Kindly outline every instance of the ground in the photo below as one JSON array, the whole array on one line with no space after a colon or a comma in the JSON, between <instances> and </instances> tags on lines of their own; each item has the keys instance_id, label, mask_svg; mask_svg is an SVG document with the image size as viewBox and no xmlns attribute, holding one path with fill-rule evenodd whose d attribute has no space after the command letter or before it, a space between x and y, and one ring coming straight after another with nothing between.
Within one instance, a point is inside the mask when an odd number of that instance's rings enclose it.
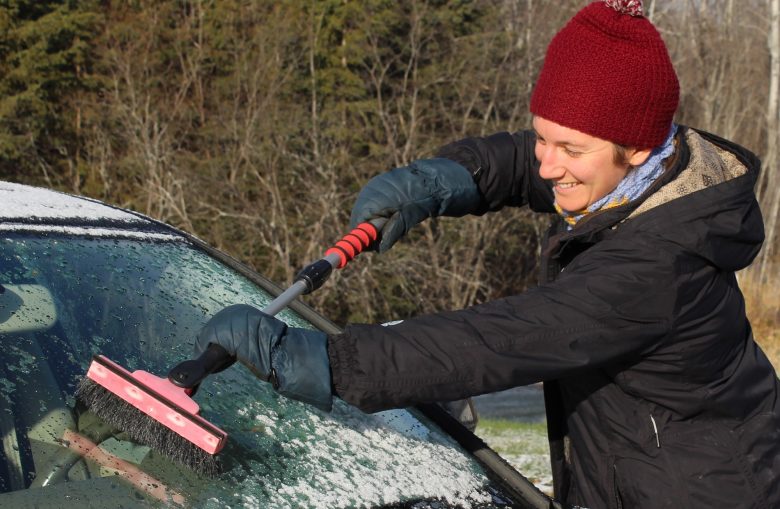
<instances>
[{"instance_id":1,"label":"ground","mask_svg":"<svg viewBox=\"0 0 780 509\"><path fill-rule=\"evenodd\" d=\"M549 450L547 440L545 423L526 423L500 419L491 419L481 418L476 429L475 433L527 478L546 494L552 495L552 477L550 469Z\"/></svg>"}]
</instances>

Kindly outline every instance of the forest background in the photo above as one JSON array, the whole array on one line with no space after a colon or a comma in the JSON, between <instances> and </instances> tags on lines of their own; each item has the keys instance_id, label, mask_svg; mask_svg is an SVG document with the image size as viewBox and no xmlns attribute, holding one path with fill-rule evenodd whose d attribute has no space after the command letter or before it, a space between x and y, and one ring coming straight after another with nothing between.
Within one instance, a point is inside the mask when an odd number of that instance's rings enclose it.
<instances>
[{"instance_id":1,"label":"forest background","mask_svg":"<svg viewBox=\"0 0 780 509\"><path fill-rule=\"evenodd\" d=\"M4 0L0 2L0 179L39 185L92 197L135 210L178 226L240 259L283 286L346 230L351 206L362 185L375 174L433 154L438 147L459 138L529 128L528 100L550 38L587 1L493 0L331 0L309 1L223 0L116 1ZM767 243L753 266L739 275L757 337L777 363L780 358L780 311L777 219L780 214L780 106L780 0L645 0L645 14L656 24L668 46L682 86L681 104L676 120L736 141L759 155L765 164L757 193L765 216ZM336 323L389 320L441 309L458 308L518 292L534 283L541 236L550 219L514 209L478 218L427 220L385 256L367 255L306 300Z\"/></svg>"}]
</instances>

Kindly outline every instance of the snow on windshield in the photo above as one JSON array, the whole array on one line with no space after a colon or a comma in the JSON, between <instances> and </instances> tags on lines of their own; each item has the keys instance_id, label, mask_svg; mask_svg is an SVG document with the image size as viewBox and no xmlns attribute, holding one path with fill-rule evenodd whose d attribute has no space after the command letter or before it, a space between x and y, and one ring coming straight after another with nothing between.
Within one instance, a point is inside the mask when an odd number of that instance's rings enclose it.
<instances>
[{"instance_id":1,"label":"snow on windshield","mask_svg":"<svg viewBox=\"0 0 780 509\"><path fill-rule=\"evenodd\" d=\"M241 412L242 427L247 426L258 433L248 444L260 455L250 458L243 468L234 468L224 475L219 486L220 495L209 496L209 507L310 507L314 508L367 507L396 504L413 500L443 499L450 506L468 508L491 503L491 497L485 490L488 480L474 461L467 457L454 441L435 428L426 427L407 410L397 410L366 415L338 400L332 413L312 411L295 402L277 401L275 410L270 407L266 398L255 402L249 402ZM248 480L245 469L248 465L252 473ZM224 489L233 486L228 496ZM246 437L233 437L239 441Z\"/></svg>"},{"instance_id":2,"label":"snow on windshield","mask_svg":"<svg viewBox=\"0 0 780 509\"><path fill-rule=\"evenodd\" d=\"M118 209L109 207L99 202L84 198L76 197L46 189L6 182L0 182L0 218L7 219L37 218L44 219L102 219L132 223L144 222L142 218Z\"/></svg>"}]
</instances>

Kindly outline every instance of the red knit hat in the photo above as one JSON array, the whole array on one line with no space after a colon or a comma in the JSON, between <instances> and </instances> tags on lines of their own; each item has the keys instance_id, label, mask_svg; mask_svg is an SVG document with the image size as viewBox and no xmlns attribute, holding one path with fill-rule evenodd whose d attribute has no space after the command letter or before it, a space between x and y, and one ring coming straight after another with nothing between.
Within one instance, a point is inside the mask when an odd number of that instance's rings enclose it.
<instances>
[{"instance_id":1,"label":"red knit hat","mask_svg":"<svg viewBox=\"0 0 780 509\"><path fill-rule=\"evenodd\" d=\"M550 43L541 72L531 98L530 110L534 114L569 128L619 144L644 149L659 146L668 135L679 100L679 83L664 42L652 23L643 16L641 0L602 0L590 4L578 12Z\"/></svg>"}]
</instances>

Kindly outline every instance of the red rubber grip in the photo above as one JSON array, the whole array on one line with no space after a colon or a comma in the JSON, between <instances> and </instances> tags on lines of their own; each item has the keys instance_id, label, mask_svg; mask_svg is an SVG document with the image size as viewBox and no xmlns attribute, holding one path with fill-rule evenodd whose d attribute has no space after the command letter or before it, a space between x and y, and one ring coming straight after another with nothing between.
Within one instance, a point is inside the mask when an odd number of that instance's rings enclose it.
<instances>
[{"instance_id":1,"label":"red rubber grip","mask_svg":"<svg viewBox=\"0 0 780 509\"><path fill-rule=\"evenodd\" d=\"M378 237L378 232L375 226L370 223L366 222L360 224L354 229L343 237L332 247L325 252L326 257L334 253L339 256L340 261L336 268L341 269L355 257L371 245Z\"/></svg>"}]
</instances>

